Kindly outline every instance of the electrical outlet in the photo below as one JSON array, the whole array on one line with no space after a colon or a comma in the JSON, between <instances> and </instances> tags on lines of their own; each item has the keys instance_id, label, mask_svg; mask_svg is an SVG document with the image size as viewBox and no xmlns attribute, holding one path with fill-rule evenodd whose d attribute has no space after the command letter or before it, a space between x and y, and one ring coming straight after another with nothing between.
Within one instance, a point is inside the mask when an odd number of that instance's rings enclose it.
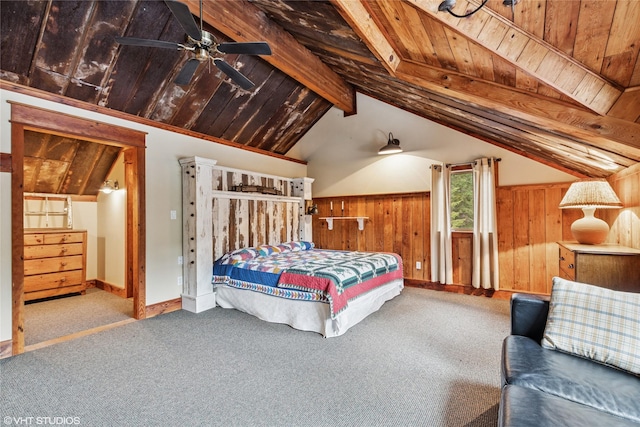
<instances>
[{"instance_id":1,"label":"electrical outlet","mask_svg":"<svg viewBox=\"0 0 640 427\"><path fill-rule=\"evenodd\" d=\"M419 262L416 262L416 270L420 270L421 268L421 262L417 261Z\"/></svg>"},{"instance_id":2,"label":"electrical outlet","mask_svg":"<svg viewBox=\"0 0 640 427\"><path fill-rule=\"evenodd\" d=\"M175 210L171 210L170 213L170 219L172 220L176 220L177 218L177 211Z\"/></svg>"},{"instance_id":3,"label":"electrical outlet","mask_svg":"<svg viewBox=\"0 0 640 427\"><path fill-rule=\"evenodd\" d=\"M178 256L177 260L178 264L179 265L183 265L183 256Z\"/></svg>"},{"instance_id":4,"label":"electrical outlet","mask_svg":"<svg viewBox=\"0 0 640 427\"><path fill-rule=\"evenodd\" d=\"M177 285L181 287L183 285L182 280L182 276L178 276L177 279Z\"/></svg>"}]
</instances>

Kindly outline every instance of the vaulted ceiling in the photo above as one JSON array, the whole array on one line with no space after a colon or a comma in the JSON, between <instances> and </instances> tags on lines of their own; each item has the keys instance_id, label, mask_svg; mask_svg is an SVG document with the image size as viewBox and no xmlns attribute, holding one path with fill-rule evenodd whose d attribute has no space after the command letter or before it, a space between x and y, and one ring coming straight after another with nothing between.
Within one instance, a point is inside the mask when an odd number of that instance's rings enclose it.
<instances>
[{"instance_id":1,"label":"vaulted ceiling","mask_svg":"<svg viewBox=\"0 0 640 427\"><path fill-rule=\"evenodd\" d=\"M101 106L256 149L284 155L326 111L334 105L348 114L357 114L356 91L578 176L605 177L640 161L640 3L636 0L519 0L513 8L493 0L468 18L459 18L438 9L441 0L352 0L306 1L262 0L203 1L204 28L218 41L267 41L273 51L271 56L226 55L222 57L256 84L251 90L240 89L214 66L200 65L189 85L177 85L173 81L192 52L118 45L115 36L135 37L184 43L185 31L163 1L0 1L1 27L0 77L3 89L20 90L31 88ZM451 11L460 15L476 9L481 2L459 0ZM200 6L197 0L184 0L199 24Z\"/></svg>"}]
</instances>

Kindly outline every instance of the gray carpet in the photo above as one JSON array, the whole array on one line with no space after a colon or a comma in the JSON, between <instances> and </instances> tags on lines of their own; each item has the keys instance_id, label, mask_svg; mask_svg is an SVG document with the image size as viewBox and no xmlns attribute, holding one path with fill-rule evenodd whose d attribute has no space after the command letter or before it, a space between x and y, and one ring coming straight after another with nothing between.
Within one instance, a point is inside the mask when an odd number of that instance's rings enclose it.
<instances>
[{"instance_id":1,"label":"gray carpet","mask_svg":"<svg viewBox=\"0 0 640 427\"><path fill-rule=\"evenodd\" d=\"M65 297L25 304L25 342L26 346L82 331L128 319L133 317L133 300L122 298L97 288L88 288L85 295L73 295Z\"/></svg>"},{"instance_id":2,"label":"gray carpet","mask_svg":"<svg viewBox=\"0 0 640 427\"><path fill-rule=\"evenodd\" d=\"M341 337L326 339L315 333L296 331L287 326L267 323L240 312L218 308L199 314L178 311L27 353L0 361L0 416L44 416L74 417L82 426L171 426L175 425L262 426L496 426L499 397L499 366L501 341L509 332L509 301L411 288L406 288L403 293Z\"/></svg>"}]
</instances>

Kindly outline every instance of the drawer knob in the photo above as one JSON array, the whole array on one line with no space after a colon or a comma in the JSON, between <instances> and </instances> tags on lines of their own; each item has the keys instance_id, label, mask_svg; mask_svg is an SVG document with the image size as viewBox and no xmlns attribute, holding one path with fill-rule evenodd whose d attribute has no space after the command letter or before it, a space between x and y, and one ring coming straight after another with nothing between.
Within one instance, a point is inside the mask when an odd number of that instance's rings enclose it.
<instances>
[{"instance_id":1,"label":"drawer knob","mask_svg":"<svg viewBox=\"0 0 640 427\"><path fill-rule=\"evenodd\" d=\"M568 268L573 269L575 268L574 263L573 265L572 263L568 265Z\"/></svg>"},{"instance_id":2,"label":"drawer knob","mask_svg":"<svg viewBox=\"0 0 640 427\"><path fill-rule=\"evenodd\" d=\"M562 256L561 255L559 259L561 260L559 261L563 261L566 259Z\"/></svg>"},{"instance_id":3,"label":"drawer knob","mask_svg":"<svg viewBox=\"0 0 640 427\"><path fill-rule=\"evenodd\" d=\"M67 263L66 262L62 262L59 264L63 267L67 265Z\"/></svg>"},{"instance_id":4,"label":"drawer knob","mask_svg":"<svg viewBox=\"0 0 640 427\"><path fill-rule=\"evenodd\" d=\"M66 283L66 278L64 277L60 279L60 282L64 283L65 281Z\"/></svg>"}]
</instances>

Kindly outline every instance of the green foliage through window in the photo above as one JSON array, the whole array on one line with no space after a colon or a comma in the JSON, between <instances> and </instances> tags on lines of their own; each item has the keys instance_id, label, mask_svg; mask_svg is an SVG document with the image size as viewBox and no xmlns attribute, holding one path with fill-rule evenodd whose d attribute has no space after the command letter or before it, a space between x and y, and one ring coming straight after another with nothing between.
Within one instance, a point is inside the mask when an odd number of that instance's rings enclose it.
<instances>
[{"instance_id":1,"label":"green foliage through window","mask_svg":"<svg viewBox=\"0 0 640 427\"><path fill-rule=\"evenodd\" d=\"M450 197L451 219L451 226L453 230L472 230L474 214L473 207L473 176L472 171L456 171L451 173L450 184Z\"/></svg>"}]
</instances>

